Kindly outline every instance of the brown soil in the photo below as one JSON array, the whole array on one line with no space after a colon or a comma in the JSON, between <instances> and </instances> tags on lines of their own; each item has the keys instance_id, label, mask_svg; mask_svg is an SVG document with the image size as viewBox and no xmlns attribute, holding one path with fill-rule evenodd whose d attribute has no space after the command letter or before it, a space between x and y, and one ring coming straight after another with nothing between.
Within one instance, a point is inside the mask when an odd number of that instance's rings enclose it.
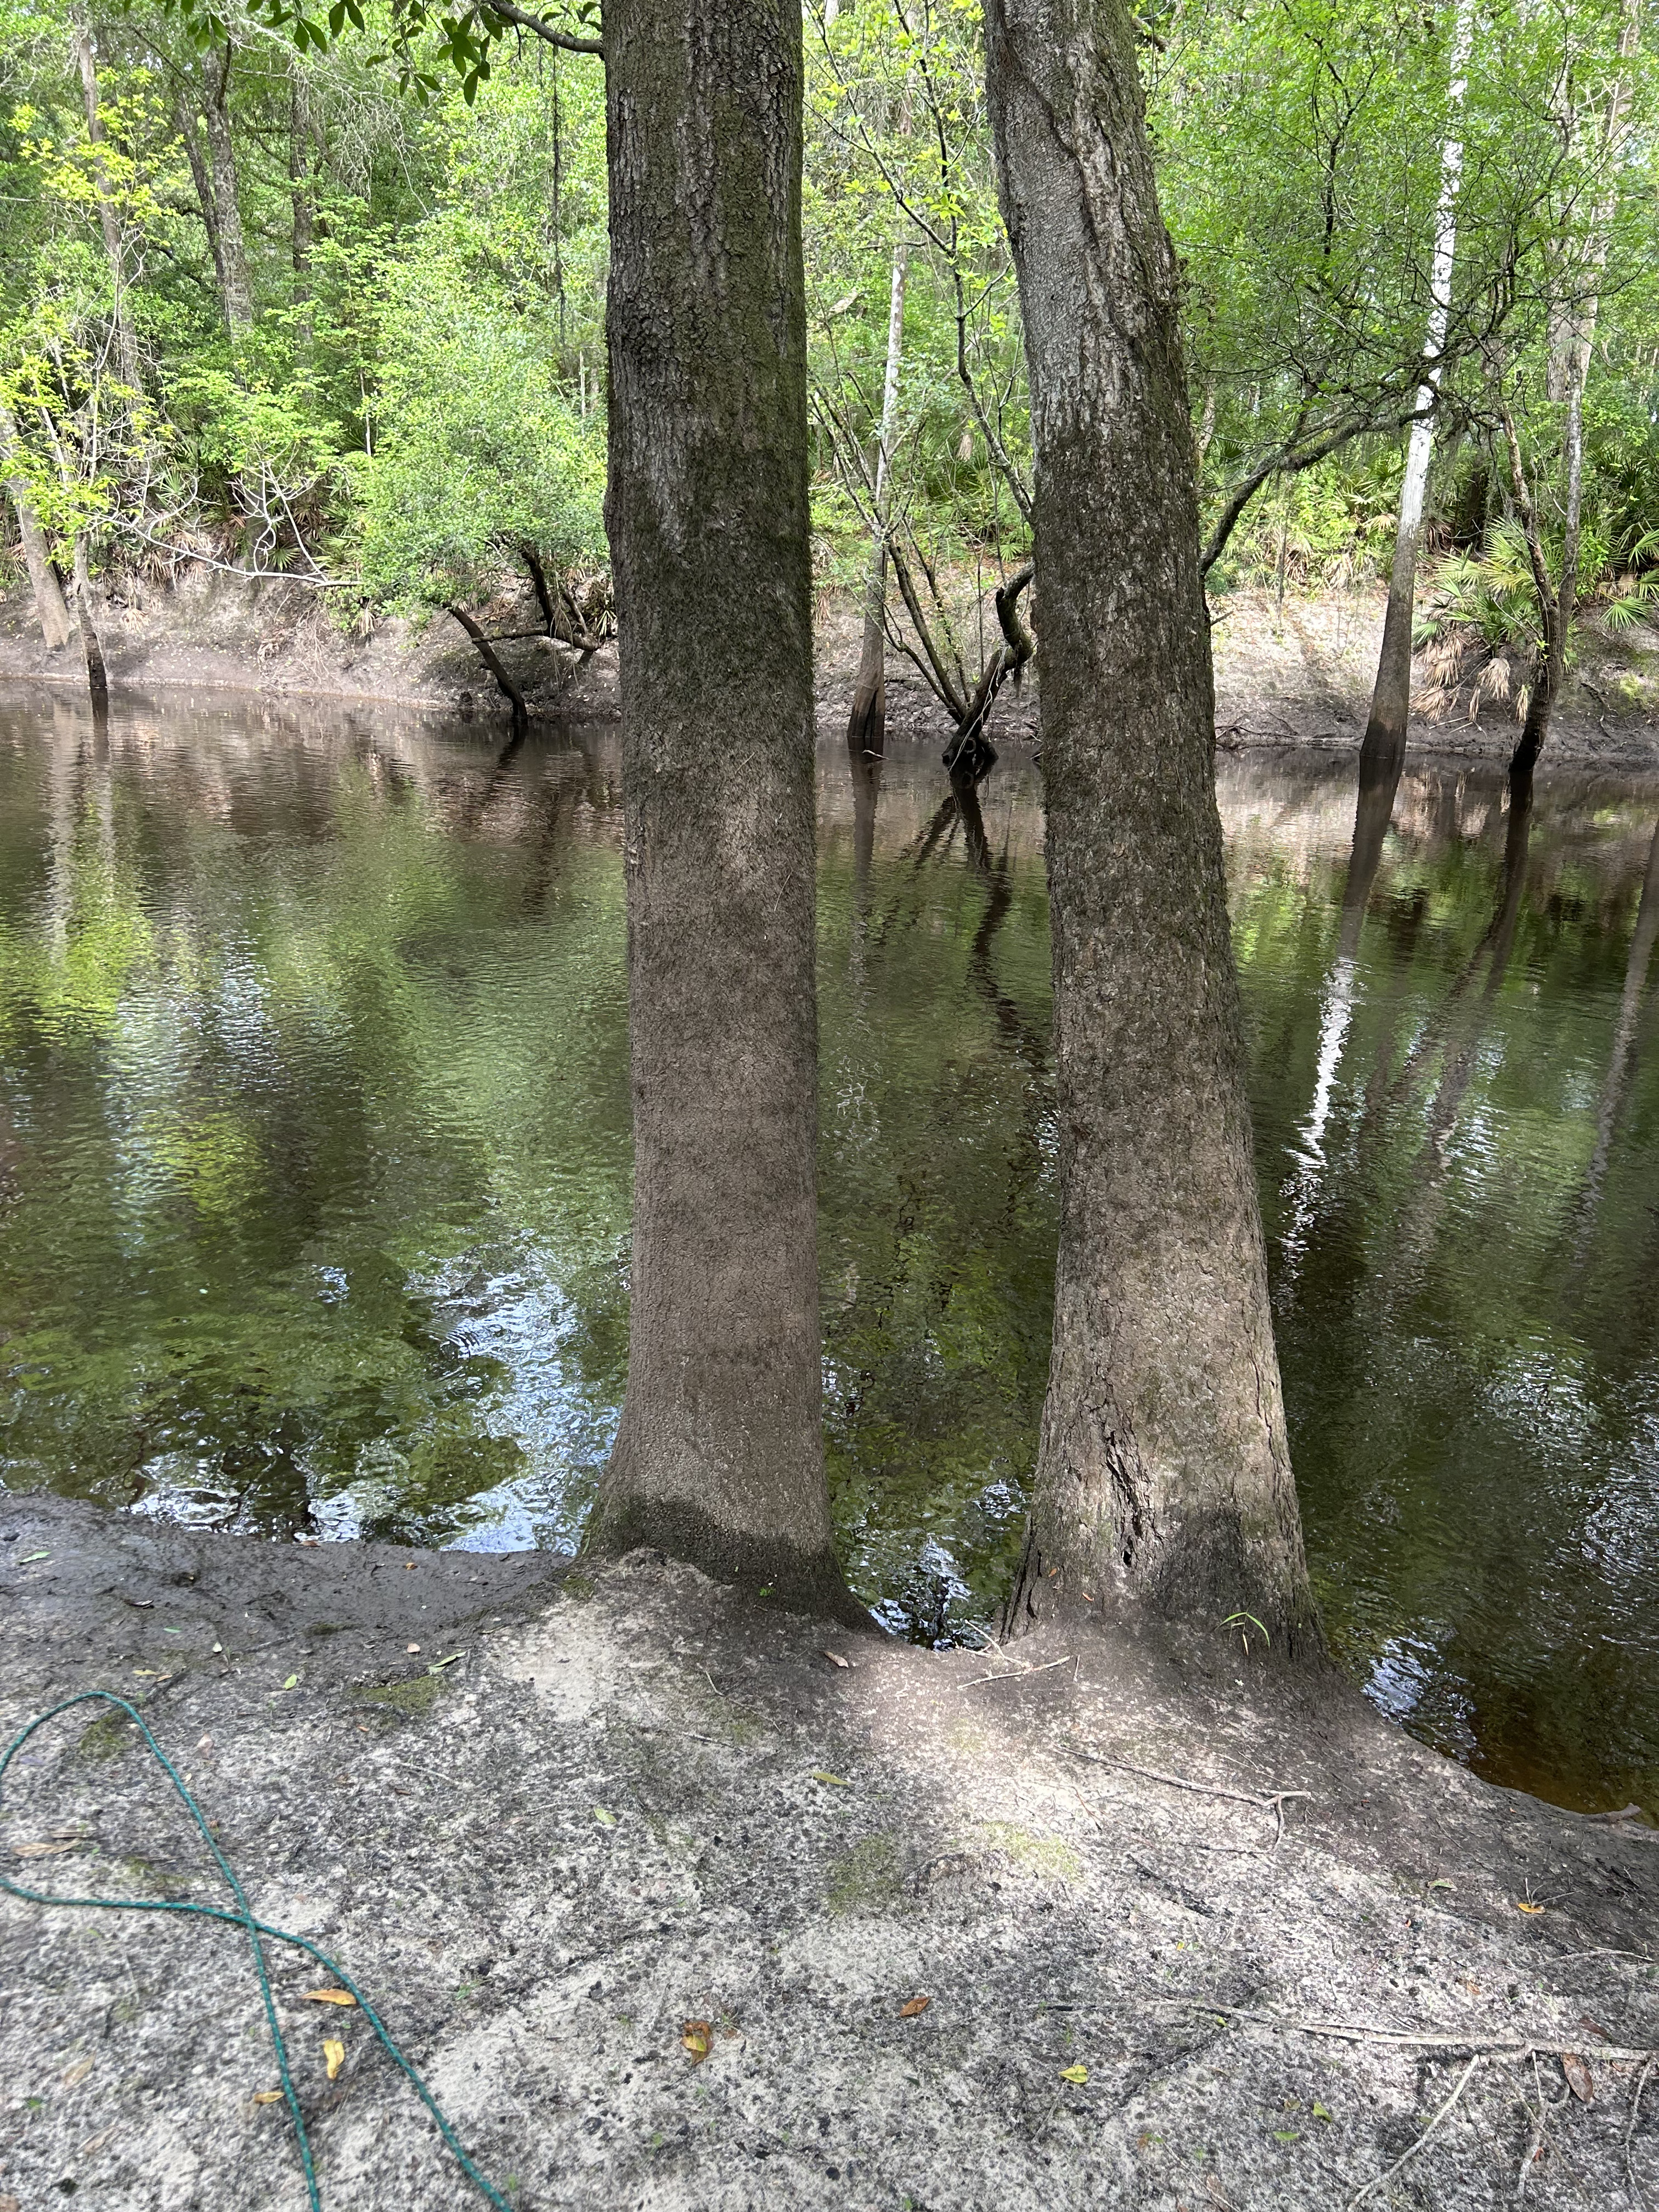
<instances>
[{"instance_id":1,"label":"brown soil","mask_svg":"<svg viewBox=\"0 0 1659 2212\"><path fill-rule=\"evenodd\" d=\"M189 1780L262 1918L313 1938L357 1980L515 2208L860 2208L934 2212L1082 2204L1230 2212L1367 2204L1437 2207L1513 2203L1619 2206L1659 2190L1659 2087L1640 2056L1659 2044L1659 1837L1575 1817L1481 1783L1386 1725L1340 1683L1283 1674L1260 1651L1191 1650L1091 1626L1006 1652L933 1654L778 1613L647 1553L589 1576L543 1558L273 1547L40 1497L0 1498L0 1595L8 1623L0 1735L76 1691L107 1686L134 1700ZM0 2203L299 2210L304 2191L284 2107L255 2101L276 2079L242 1937L235 1929L6 1902L0 1912ZM0 1850L11 1877L53 1893L217 1898L200 1846L130 1726L82 1705L33 1736L6 1778ZM412 2212L477 2202L358 2014L306 2002L319 1967L273 1945L273 1974L327 2204ZM326 2080L324 2035L344 2043L344 2070ZM696 2062L684 2036L708 2022L709 2056Z\"/></svg>"}]
</instances>

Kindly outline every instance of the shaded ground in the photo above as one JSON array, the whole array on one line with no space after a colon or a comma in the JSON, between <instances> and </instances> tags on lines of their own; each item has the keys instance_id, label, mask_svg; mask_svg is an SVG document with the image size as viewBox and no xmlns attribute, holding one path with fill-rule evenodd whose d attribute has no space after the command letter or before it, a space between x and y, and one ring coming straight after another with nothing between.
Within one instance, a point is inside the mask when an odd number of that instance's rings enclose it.
<instances>
[{"instance_id":1,"label":"shaded ground","mask_svg":"<svg viewBox=\"0 0 1659 2212\"><path fill-rule=\"evenodd\" d=\"M1582 1820L1488 1786L1421 1749L1331 1682L1301 1690L1243 1655L1220 1670L1097 1631L1011 1654L929 1653L783 1616L644 1553L592 1578L539 1559L344 1547L283 1550L38 1497L0 1498L3 1735L61 1696L98 1685L135 1697L188 1775L259 1914L331 1949L373 1996L485 2167L521 2207L972 2209L1073 2203L1237 2209L1374 2204L1474 2206L1526 2200L1540 2206L1659 2202L1659 2079L1632 2124L1641 2053L1659 2044L1659 1838ZM252 2101L276 2079L239 1934L6 1903L0 1916L0 2205L299 2208L304 2191L284 2110ZM183 1817L131 1734L76 1711L33 1741L8 1776L0 1856L27 1882L111 1894L214 1895ZM273 1960L328 2204L417 2211L476 2200L357 2015L304 2002L318 1969ZM1462 2096L1417 2156L1382 2182L1465 2075ZM324 2033L347 2046L338 2081L325 2081ZM708 2022L709 2056L693 2063L685 2023Z\"/></svg>"}]
</instances>

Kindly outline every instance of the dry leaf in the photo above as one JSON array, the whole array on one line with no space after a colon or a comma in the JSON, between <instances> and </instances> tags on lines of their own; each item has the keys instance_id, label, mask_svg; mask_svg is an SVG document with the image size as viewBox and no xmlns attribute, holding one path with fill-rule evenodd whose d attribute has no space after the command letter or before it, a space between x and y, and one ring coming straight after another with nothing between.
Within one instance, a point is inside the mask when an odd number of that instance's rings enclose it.
<instances>
[{"instance_id":1,"label":"dry leaf","mask_svg":"<svg viewBox=\"0 0 1659 2212\"><path fill-rule=\"evenodd\" d=\"M811 1778L821 1784L841 1787L853 1786L848 1779L823 1770L813 1770Z\"/></svg>"},{"instance_id":2,"label":"dry leaf","mask_svg":"<svg viewBox=\"0 0 1659 2212\"><path fill-rule=\"evenodd\" d=\"M680 2039L682 2046L694 2064L700 2063L708 2056L712 2045L712 2024L705 2020L689 2020L683 2025Z\"/></svg>"},{"instance_id":3,"label":"dry leaf","mask_svg":"<svg viewBox=\"0 0 1659 2212\"><path fill-rule=\"evenodd\" d=\"M825 1649L823 1656L838 1668L846 1669L849 1668L851 1663L846 1657L835 1650Z\"/></svg>"},{"instance_id":4,"label":"dry leaf","mask_svg":"<svg viewBox=\"0 0 1659 2212\"><path fill-rule=\"evenodd\" d=\"M346 2053L344 2043L336 2039L330 2038L324 2040L323 2049L326 2063L327 2079L331 2082L337 2079L344 2063Z\"/></svg>"},{"instance_id":5,"label":"dry leaf","mask_svg":"<svg viewBox=\"0 0 1659 2212\"><path fill-rule=\"evenodd\" d=\"M37 1858L71 1852L76 1849L78 1839L67 1841L28 1843L14 1847L14 1856L20 1858Z\"/></svg>"},{"instance_id":6,"label":"dry leaf","mask_svg":"<svg viewBox=\"0 0 1659 2212\"><path fill-rule=\"evenodd\" d=\"M83 2158L89 2157L105 2147L118 2132L119 2122L106 2127L87 2140L80 2148L79 2155Z\"/></svg>"},{"instance_id":7,"label":"dry leaf","mask_svg":"<svg viewBox=\"0 0 1659 2212\"><path fill-rule=\"evenodd\" d=\"M252 2101L258 2106L268 2105L283 2101L283 2092L278 2088L255 2093Z\"/></svg>"},{"instance_id":8,"label":"dry leaf","mask_svg":"<svg viewBox=\"0 0 1659 2212\"><path fill-rule=\"evenodd\" d=\"M1086 2084L1090 2077L1088 2067L1079 2063L1060 2071L1060 2079L1079 2087Z\"/></svg>"},{"instance_id":9,"label":"dry leaf","mask_svg":"<svg viewBox=\"0 0 1659 2212\"><path fill-rule=\"evenodd\" d=\"M1578 2101L1586 2104L1594 2101L1594 2086L1590 2069L1583 2057L1574 2053L1564 2052L1560 2055L1560 2065L1568 2087Z\"/></svg>"},{"instance_id":10,"label":"dry leaf","mask_svg":"<svg viewBox=\"0 0 1659 2212\"><path fill-rule=\"evenodd\" d=\"M405 1571L416 1571L417 1563L412 1560L405 1563Z\"/></svg>"},{"instance_id":11,"label":"dry leaf","mask_svg":"<svg viewBox=\"0 0 1659 2212\"><path fill-rule=\"evenodd\" d=\"M932 2002L930 1996L919 1995L908 2001L900 2008L899 2017L904 2019L917 2017L929 2008Z\"/></svg>"},{"instance_id":12,"label":"dry leaf","mask_svg":"<svg viewBox=\"0 0 1659 2212\"><path fill-rule=\"evenodd\" d=\"M349 1991L328 1986L304 1993L305 2001L325 2002L347 2008L354 2008L358 2001Z\"/></svg>"},{"instance_id":13,"label":"dry leaf","mask_svg":"<svg viewBox=\"0 0 1659 2212\"><path fill-rule=\"evenodd\" d=\"M60 2078L63 2086L67 2088L72 2088L85 2081L94 2070L94 2057L88 2057L74 2063L64 2072Z\"/></svg>"},{"instance_id":14,"label":"dry leaf","mask_svg":"<svg viewBox=\"0 0 1659 2212\"><path fill-rule=\"evenodd\" d=\"M1542 1914L1546 1909L1543 1905L1527 1900L1516 1900L1516 1909L1520 1911L1530 1915Z\"/></svg>"}]
</instances>

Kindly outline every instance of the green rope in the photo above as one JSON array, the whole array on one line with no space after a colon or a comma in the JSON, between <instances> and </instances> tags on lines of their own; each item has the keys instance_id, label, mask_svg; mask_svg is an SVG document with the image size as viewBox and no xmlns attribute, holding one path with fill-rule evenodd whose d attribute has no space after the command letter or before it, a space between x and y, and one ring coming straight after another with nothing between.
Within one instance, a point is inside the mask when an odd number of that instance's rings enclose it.
<instances>
[{"instance_id":1,"label":"green rope","mask_svg":"<svg viewBox=\"0 0 1659 2212\"><path fill-rule=\"evenodd\" d=\"M11 1762L36 1730L78 1704L100 1700L115 1705L133 1722L185 1806L236 1902L235 1911L194 1902L56 1896L35 1892L0 1875L0 1890L27 1902L53 1906L131 1912L190 1915L241 1928L248 1936L285 2100L292 2118L313 2212L321 2212L321 2201L308 2135L289 2068L288 2051L277 2017L261 1939L282 1942L304 1952L328 1971L352 1997L389 2056L408 2078L465 2176L499 2212L513 2212L507 2200L471 2160L441 2109L366 1998L337 1962L306 1938L264 1923L253 1917L243 1891L185 1782L164 1753L138 1711L112 1692L96 1689L71 1697L31 1721L14 1739L0 1760L0 1798Z\"/></svg>"}]
</instances>

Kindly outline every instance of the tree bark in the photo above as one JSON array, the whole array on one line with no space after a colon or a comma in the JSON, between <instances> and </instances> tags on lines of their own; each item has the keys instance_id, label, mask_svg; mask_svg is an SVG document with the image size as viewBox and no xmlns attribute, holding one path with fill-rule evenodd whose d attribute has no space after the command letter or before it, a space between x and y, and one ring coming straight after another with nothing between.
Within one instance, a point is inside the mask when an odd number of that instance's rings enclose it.
<instances>
[{"instance_id":1,"label":"tree bark","mask_svg":"<svg viewBox=\"0 0 1659 2212\"><path fill-rule=\"evenodd\" d=\"M228 102L234 49L228 46L214 46L205 56L204 70L206 91L205 121L216 212L219 229L223 303L227 324L233 339L252 327L252 292L238 190L237 170Z\"/></svg>"},{"instance_id":2,"label":"tree bark","mask_svg":"<svg viewBox=\"0 0 1659 2212\"><path fill-rule=\"evenodd\" d=\"M605 24L611 259L607 321L611 388L608 510L620 635L635 1187L629 1368L618 1437L602 1480L589 1541L609 1550L646 1542L804 1608L852 1609L834 1557L822 1446L815 1172L814 736L809 560L805 300L800 223L801 14L781 0L609 0Z\"/></svg>"},{"instance_id":3,"label":"tree bark","mask_svg":"<svg viewBox=\"0 0 1659 2212\"><path fill-rule=\"evenodd\" d=\"M210 175L202 149L196 112L187 85L181 82L174 90L174 121L184 147L203 222L222 304L225 278L222 249Z\"/></svg>"},{"instance_id":4,"label":"tree bark","mask_svg":"<svg viewBox=\"0 0 1659 2212\"><path fill-rule=\"evenodd\" d=\"M9 408L0 404L0 468L17 519L21 544L45 643L49 650L58 652L70 641L74 631L62 586L50 556L48 546L35 514L27 483L16 471L17 427Z\"/></svg>"},{"instance_id":5,"label":"tree bark","mask_svg":"<svg viewBox=\"0 0 1659 2212\"><path fill-rule=\"evenodd\" d=\"M902 332L909 251L908 237L901 231L893 246L883 399L874 486L871 565L866 586L860 665L848 723L848 743L873 755L884 751L885 720L884 660L888 531L891 499L891 465L896 432L898 394L902 352Z\"/></svg>"},{"instance_id":6,"label":"tree bark","mask_svg":"<svg viewBox=\"0 0 1659 2212\"><path fill-rule=\"evenodd\" d=\"M96 623L91 585L89 560L84 534L76 538L74 554L74 576L76 617L87 672L88 694L96 725L107 717L109 693L106 667Z\"/></svg>"},{"instance_id":7,"label":"tree bark","mask_svg":"<svg viewBox=\"0 0 1659 2212\"><path fill-rule=\"evenodd\" d=\"M1443 143L1440 190L1436 213L1430 308L1425 338L1423 378L1417 394L1418 419L1412 424L1400 501L1395 552L1379 660L1362 754L1362 773L1376 781L1403 764L1409 716L1415 580L1423 510L1433 441L1432 410L1437 398L1455 252L1457 199L1462 161L1462 136L1451 135ZM1474 26L1474 0L1458 0L1449 64L1448 105L1454 119L1461 118Z\"/></svg>"},{"instance_id":8,"label":"tree bark","mask_svg":"<svg viewBox=\"0 0 1659 2212\"><path fill-rule=\"evenodd\" d=\"M1019 283L1032 385L1035 558L1043 587L1042 737L1053 927L1060 1216L1053 1347L1027 1551L1009 1618L1030 1621L1051 1604L1125 1604L1217 1626L1248 1613L1282 1650L1317 1650L1271 1323L1213 775L1213 689L1201 581L1192 430L1178 334L1179 274L1158 207L1131 27L1122 0L986 0L988 96L1003 210Z\"/></svg>"},{"instance_id":9,"label":"tree bark","mask_svg":"<svg viewBox=\"0 0 1659 2212\"><path fill-rule=\"evenodd\" d=\"M95 52L90 28L78 15L71 20L71 37L82 85L84 112L91 152L91 167L100 223L112 283L112 329L116 358L123 382L136 402L142 395L137 343L128 307L125 261L120 215L103 153L106 137L100 113Z\"/></svg>"}]
</instances>

